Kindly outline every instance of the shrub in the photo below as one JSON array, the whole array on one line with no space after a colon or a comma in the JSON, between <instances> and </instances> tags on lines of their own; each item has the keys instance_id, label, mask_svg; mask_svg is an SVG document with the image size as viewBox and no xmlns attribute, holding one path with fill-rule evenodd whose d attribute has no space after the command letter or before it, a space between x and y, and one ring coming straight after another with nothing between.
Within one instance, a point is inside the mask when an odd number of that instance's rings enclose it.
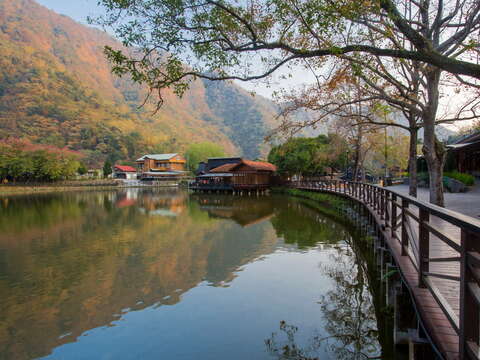
<instances>
[{"instance_id":1,"label":"shrub","mask_svg":"<svg viewBox=\"0 0 480 360\"><path fill-rule=\"evenodd\" d=\"M461 182L465 185L470 186L474 185L475 181L475 180L474 176L468 174L462 173L455 171L451 171L453 172L446 172L445 171L444 176L457 180Z\"/></svg>"}]
</instances>

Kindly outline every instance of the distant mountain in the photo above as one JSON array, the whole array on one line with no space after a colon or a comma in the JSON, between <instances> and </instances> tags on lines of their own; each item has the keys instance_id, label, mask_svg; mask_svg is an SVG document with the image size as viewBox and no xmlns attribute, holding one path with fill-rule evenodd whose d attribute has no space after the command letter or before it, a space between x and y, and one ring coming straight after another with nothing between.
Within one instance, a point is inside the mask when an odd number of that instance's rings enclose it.
<instances>
[{"instance_id":1,"label":"distant mountain","mask_svg":"<svg viewBox=\"0 0 480 360\"><path fill-rule=\"evenodd\" d=\"M105 44L118 49L122 45L103 32L77 23L69 18L51 11L31 0L0 0L0 121L0 139L10 136L28 138L34 142L53 145L82 151L91 165L98 165L107 158L130 160L145 152L173 152L182 151L192 142L211 141L222 145L227 153L255 158L265 154L267 150L262 139L273 125L276 109L273 103L259 96L254 97L234 84L195 81L181 100L168 90L164 93L165 103L158 112L154 112L155 107L153 102L140 107L147 95L147 89L133 83L127 78L118 78L111 74L110 67L103 54Z\"/></svg>"},{"instance_id":2,"label":"distant mountain","mask_svg":"<svg viewBox=\"0 0 480 360\"><path fill-rule=\"evenodd\" d=\"M436 134L439 140L443 141L447 141L449 137L455 136L457 133L449 128L445 126L438 124L440 125L436 125ZM399 124L406 126L408 126L408 121L402 113L398 112L391 114L390 117L393 121ZM422 127L418 133L418 135L419 139L423 139L424 136L424 132Z\"/></svg>"}]
</instances>

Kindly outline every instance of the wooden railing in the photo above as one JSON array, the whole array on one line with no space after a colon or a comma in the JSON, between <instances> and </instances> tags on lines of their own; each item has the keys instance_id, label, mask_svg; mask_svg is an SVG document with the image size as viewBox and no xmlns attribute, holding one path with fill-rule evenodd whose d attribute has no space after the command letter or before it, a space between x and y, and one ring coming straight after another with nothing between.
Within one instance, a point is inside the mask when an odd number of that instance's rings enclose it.
<instances>
[{"instance_id":1,"label":"wooden railing","mask_svg":"<svg viewBox=\"0 0 480 360\"><path fill-rule=\"evenodd\" d=\"M320 181L310 181L292 182L290 186L301 189L330 192L344 195L361 202L373 213L377 223L386 235L401 245L401 255L409 258L418 275L417 286L421 288L427 288L459 337L459 351L460 359L479 359L479 337L480 323L479 319L480 299L480 221L471 217L421 201L415 198L381 187L369 184L336 180L324 180ZM447 299L438 286L442 281L451 285L452 281L459 285L458 301L459 309L452 308L451 298ZM435 256L430 249L439 249L448 255ZM440 271L438 264L447 264L448 271Z\"/></svg>"}]
</instances>

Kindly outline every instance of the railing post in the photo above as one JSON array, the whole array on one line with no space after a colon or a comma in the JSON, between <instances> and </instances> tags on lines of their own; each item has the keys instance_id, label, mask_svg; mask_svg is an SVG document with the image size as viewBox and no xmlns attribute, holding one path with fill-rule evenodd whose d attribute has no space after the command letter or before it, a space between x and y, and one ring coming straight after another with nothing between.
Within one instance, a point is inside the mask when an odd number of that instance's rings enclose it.
<instances>
[{"instance_id":1,"label":"railing post","mask_svg":"<svg viewBox=\"0 0 480 360\"><path fill-rule=\"evenodd\" d=\"M429 221L429 212L423 208L419 208L419 242L418 247L419 253L419 257L420 264L418 264L419 268L419 276L418 281L419 287L426 287L424 280L424 273L429 271L429 231L424 223Z\"/></svg>"},{"instance_id":2,"label":"railing post","mask_svg":"<svg viewBox=\"0 0 480 360\"><path fill-rule=\"evenodd\" d=\"M396 227L397 221L397 209L396 202L397 198L396 194L392 193L391 194L391 218L390 222L391 228L391 234L392 238L395 238Z\"/></svg>"},{"instance_id":3,"label":"railing post","mask_svg":"<svg viewBox=\"0 0 480 360\"><path fill-rule=\"evenodd\" d=\"M383 190L384 198L384 203L385 221L385 226L386 228L389 226L390 218L388 210L390 194L390 192L386 190Z\"/></svg>"},{"instance_id":4,"label":"railing post","mask_svg":"<svg viewBox=\"0 0 480 360\"><path fill-rule=\"evenodd\" d=\"M383 189L379 189L380 211L380 219L384 219L385 208L385 204L384 191Z\"/></svg>"},{"instance_id":5,"label":"railing post","mask_svg":"<svg viewBox=\"0 0 480 360\"><path fill-rule=\"evenodd\" d=\"M479 305L476 300L474 292L478 295L480 291L478 284L479 279L475 276L475 270L478 275L478 269L473 269L474 266L469 259L470 255L475 255L480 258L480 235L469 231L465 229L461 229L461 234L460 291L460 333L459 344L460 360L469 359L467 346L469 342L472 343L473 347L478 349L479 343Z\"/></svg>"},{"instance_id":6,"label":"railing post","mask_svg":"<svg viewBox=\"0 0 480 360\"><path fill-rule=\"evenodd\" d=\"M402 248L401 255L403 256L407 255L408 241L408 233L406 228L407 226L407 216L406 211L409 207L409 201L404 198L402 198L402 219L401 244Z\"/></svg>"}]
</instances>

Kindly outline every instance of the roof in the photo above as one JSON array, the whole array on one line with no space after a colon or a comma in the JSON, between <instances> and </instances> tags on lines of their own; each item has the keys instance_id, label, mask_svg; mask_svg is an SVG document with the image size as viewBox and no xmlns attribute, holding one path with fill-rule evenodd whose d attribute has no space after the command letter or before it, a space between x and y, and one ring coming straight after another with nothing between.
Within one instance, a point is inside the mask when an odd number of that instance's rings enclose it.
<instances>
[{"instance_id":1,"label":"roof","mask_svg":"<svg viewBox=\"0 0 480 360\"><path fill-rule=\"evenodd\" d=\"M149 154L145 155L135 161L142 161L146 159L147 158L155 160L168 160L178 155L178 153L171 153L167 154Z\"/></svg>"},{"instance_id":2,"label":"roof","mask_svg":"<svg viewBox=\"0 0 480 360\"><path fill-rule=\"evenodd\" d=\"M115 165L114 168L124 172L135 172L137 171L134 167L121 165Z\"/></svg>"},{"instance_id":3,"label":"roof","mask_svg":"<svg viewBox=\"0 0 480 360\"><path fill-rule=\"evenodd\" d=\"M460 144L469 144L475 142L480 141L480 131L476 131L472 133L462 137L462 138L456 141L453 145Z\"/></svg>"},{"instance_id":4,"label":"roof","mask_svg":"<svg viewBox=\"0 0 480 360\"><path fill-rule=\"evenodd\" d=\"M242 160L242 164L243 163L246 165L256 169L257 170L273 171L273 172L277 170L276 166L268 162L256 161L246 160Z\"/></svg>"},{"instance_id":5,"label":"roof","mask_svg":"<svg viewBox=\"0 0 480 360\"><path fill-rule=\"evenodd\" d=\"M226 164L239 163L241 162L242 158L240 157L232 157L226 158L228 157L224 157L220 158L209 158L206 166L203 172L207 172L213 169Z\"/></svg>"},{"instance_id":6,"label":"roof","mask_svg":"<svg viewBox=\"0 0 480 360\"><path fill-rule=\"evenodd\" d=\"M210 170L213 173L223 173L228 172L234 170L232 169L238 165L238 163L232 163L228 164L225 164Z\"/></svg>"},{"instance_id":7,"label":"roof","mask_svg":"<svg viewBox=\"0 0 480 360\"><path fill-rule=\"evenodd\" d=\"M211 170L212 173L223 173L232 171L238 166L242 164L250 167L256 170L265 171L270 171L274 172L277 170L276 166L270 163L266 162L258 161L254 161L242 159L239 163L228 164L222 165L218 167Z\"/></svg>"},{"instance_id":8,"label":"roof","mask_svg":"<svg viewBox=\"0 0 480 360\"><path fill-rule=\"evenodd\" d=\"M208 160L240 160L243 158L239 157L211 157L213 158L208 158Z\"/></svg>"},{"instance_id":9,"label":"roof","mask_svg":"<svg viewBox=\"0 0 480 360\"><path fill-rule=\"evenodd\" d=\"M473 143L459 143L457 144L458 143L454 144L447 145L447 148L457 149L462 148L468 146L472 144L475 144Z\"/></svg>"}]
</instances>

